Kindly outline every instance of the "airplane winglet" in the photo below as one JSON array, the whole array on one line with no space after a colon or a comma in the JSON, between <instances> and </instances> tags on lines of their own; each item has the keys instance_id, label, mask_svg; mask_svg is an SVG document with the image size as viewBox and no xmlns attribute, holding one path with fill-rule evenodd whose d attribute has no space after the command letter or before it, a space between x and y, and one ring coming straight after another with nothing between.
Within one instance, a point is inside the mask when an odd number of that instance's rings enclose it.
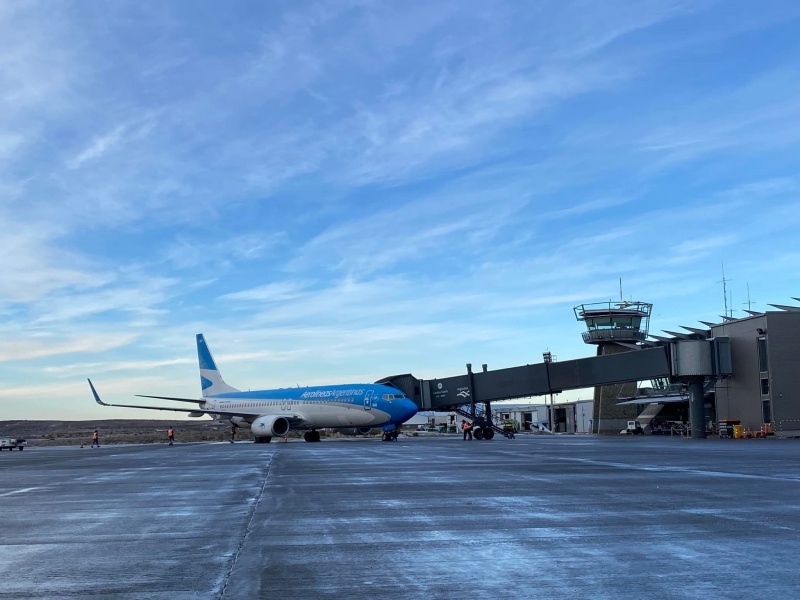
<instances>
[{"instance_id":1,"label":"airplane winglet","mask_svg":"<svg viewBox=\"0 0 800 600\"><path fill-rule=\"evenodd\" d=\"M86 378L90 386L92 392L97 403L104 406L110 406L112 405L106 403L101 400L99 396L90 379Z\"/></svg>"}]
</instances>

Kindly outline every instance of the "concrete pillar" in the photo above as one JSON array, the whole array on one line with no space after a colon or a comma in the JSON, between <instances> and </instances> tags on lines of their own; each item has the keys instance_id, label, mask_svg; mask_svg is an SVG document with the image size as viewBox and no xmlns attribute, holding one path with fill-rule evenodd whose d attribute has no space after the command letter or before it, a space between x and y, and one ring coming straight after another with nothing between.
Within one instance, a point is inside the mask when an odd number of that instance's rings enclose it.
<instances>
[{"instance_id":1,"label":"concrete pillar","mask_svg":"<svg viewBox=\"0 0 800 600\"><path fill-rule=\"evenodd\" d=\"M704 398L703 379L693 379L688 383L688 388L690 399L690 417L691 433L692 439L706 439L705 424Z\"/></svg>"},{"instance_id":2,"label":"concrete pillar","mask_svg":"<svg viewBox=\"0 0 800 600\"><path fill-rule=\"evenodd\" d=\"M637 406L633 405L618 406L620 396L631 397L636 393L637 382L632 382L594 387L594 393L592 433L609 434L617 434L627 426L627 421L636 419L639 412ZM603 356L632 351L625 347L614 344L603 343L598 345L597 356Z\"/></svg>"},{"instance_id":3,"label":"concrete pillar","mask_svg":"<svg viewBox=\"0 0 800 600\"><path fill-rule=\"evenodd\" d=\"M468 376L469 385L470 403L470 407L471 421L474 422L476 415L475 403L474 386L474 377L471 363L467 363L466 365Z\"/></svg>"}]
</instances>

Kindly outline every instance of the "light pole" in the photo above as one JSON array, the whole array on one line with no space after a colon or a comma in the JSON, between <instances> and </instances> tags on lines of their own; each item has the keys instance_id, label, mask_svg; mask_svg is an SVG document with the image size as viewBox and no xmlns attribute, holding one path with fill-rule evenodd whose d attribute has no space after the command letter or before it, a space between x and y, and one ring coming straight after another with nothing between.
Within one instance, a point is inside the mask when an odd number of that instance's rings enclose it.
<instances>
[{"instance_id":1,"label":"light pole","mask_svg":"<svg viewBox=\"0 0 800 600\"><path fill-rule=\"evenodd\" d=\"M554 432L553 413L553 395L551 391L550 396L550 405L548 409L548 427L550 432ZM548 370L549 368L549 364L553 361L553 357L550 351L543 352L543 362L547 365ZM548 382L549 380L549 370L548 372Z\"/></svg>"}]
</instances>

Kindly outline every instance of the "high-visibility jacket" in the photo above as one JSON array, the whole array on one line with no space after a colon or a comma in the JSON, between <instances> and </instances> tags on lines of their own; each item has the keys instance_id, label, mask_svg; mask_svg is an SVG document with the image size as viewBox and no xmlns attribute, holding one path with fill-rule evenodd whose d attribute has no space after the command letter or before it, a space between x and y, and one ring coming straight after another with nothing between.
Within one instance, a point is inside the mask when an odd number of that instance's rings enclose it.
<instances>
[{"instance_id":1,"label":"high-visibility jacket","mask_svg":"<svg viewBox=\"0 0 800 600\"><path fill-rule=\"evenodd\" d=\"M100 437L99 436L97 432L96 432L93 433L93 438L91 439L96 440Z\"/></svg>"},{"instance_id":2,"label":"high-visibility jacket","mask_svg":"<svg viewBox=\"0 0 800 600\"><path fill-rule=\"evenodd\" d=\"M167 434L169 437L173 436L173 428L172 430L171 428L167 430Z\"/></svg>"}]
</instances>

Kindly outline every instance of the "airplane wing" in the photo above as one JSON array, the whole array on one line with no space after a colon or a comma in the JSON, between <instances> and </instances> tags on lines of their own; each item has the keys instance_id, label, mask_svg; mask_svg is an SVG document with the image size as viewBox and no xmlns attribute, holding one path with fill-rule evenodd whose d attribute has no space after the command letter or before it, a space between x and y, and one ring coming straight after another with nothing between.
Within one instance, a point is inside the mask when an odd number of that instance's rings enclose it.
<instances>
[{"instance_id":1,"label":"airplane wing","mask_svg":"<svg viewBox=\"0 0 800 600\"><path fill-rule=\"evenodd\" d=\"M290 424L290 428L300 428L304 426L306 419L304 416L297 414L293 414L291 415L285 415Z\"/></svg>"},{"instance_id":2,"label":"airplane wing","mask_svg":"<svg viewBox=\"0 0 800 600\"><path fill-rule=\"evenodd\" d=\"M173 397L169 397L146 395L140 395L138 394L135 396L140 397L156 399L162 399L174 401L185 402L189 402L194 403L201 404L206 401L203 399L192 399Z\"/></svg>"},{"instance_id":3,"label":"airplane wing","mask_svg":"<svg viewBox=\"0 0 800 600\"><path fill-rule=\"evenodd\" d=\"M103 402L100 398L90 379L87 379L96 402L103 406L123 407L144 409L192 413L201 413L231 416L235 416L252 417L253 415L249 413L232 412L216 410L210 411L203 410L196 407L190 409L150 406L112 404ZM175 399L173 398L150 396L142 396L163 399ZM196 400L191 400L191 402L199 402ZM186 399L181 399L184 401L190 401Z\"/></svg>"},{"instance_id":4,"label":"airplane wing","mask_svg":"<svg viewBox=\"0 0 800 600\"><path fill-rule=\"evenodd\" d=\"M205 413L205 411L194 409L173 408L167 407L145 406L138 405L134 405L112 404L102 402L100 403L104 406L136 408L154 410L171 411L191 413L194 412L194 413L201 412ZM226 414L225 412L220 414Z\"/></svg>"}]
</instances>

